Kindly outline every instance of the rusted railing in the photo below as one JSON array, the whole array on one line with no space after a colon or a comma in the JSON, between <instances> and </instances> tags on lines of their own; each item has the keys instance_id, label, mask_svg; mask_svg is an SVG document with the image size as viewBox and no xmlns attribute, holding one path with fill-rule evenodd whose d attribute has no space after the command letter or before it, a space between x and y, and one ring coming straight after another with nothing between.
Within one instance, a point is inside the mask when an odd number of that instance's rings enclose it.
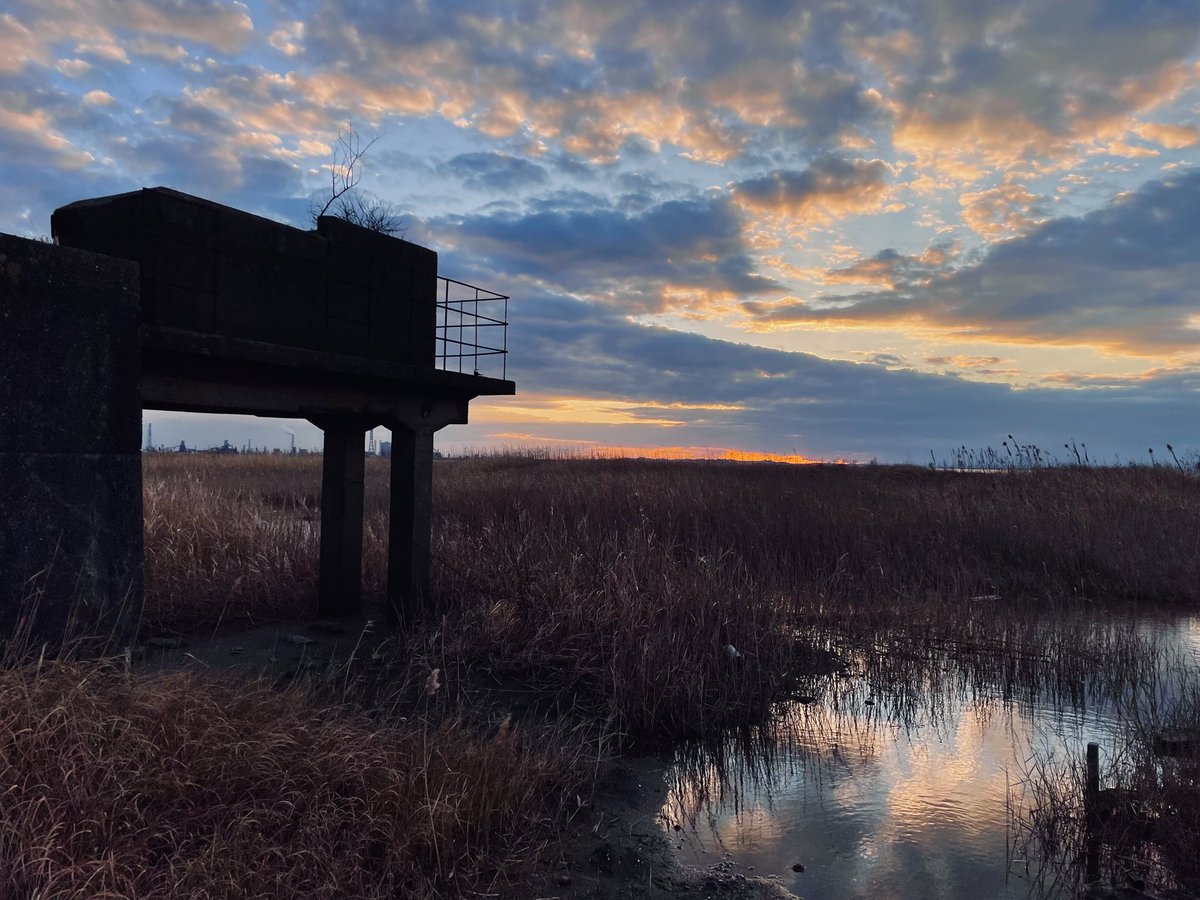
<instances>
[{"instance_id":1,"label":"rusted railing","mask_svg":"<svg viewBox=\"0 0 1200 900\"><path fill-rule=\"evenodd\" d=\"M437 366L442 370L495 378L506 379L508 296L493 292L439 275L439 290L436 337Z\"/></svg>"}]
</instances>

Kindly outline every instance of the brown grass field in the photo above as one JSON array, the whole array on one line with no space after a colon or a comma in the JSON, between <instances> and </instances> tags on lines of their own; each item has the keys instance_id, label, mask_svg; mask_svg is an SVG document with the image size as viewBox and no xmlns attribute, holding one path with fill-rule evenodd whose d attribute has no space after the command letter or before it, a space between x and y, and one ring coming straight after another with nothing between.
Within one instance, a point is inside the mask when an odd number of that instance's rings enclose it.
<instances>
[{"instance_id":1,"label":"brown grass field","mask_svg":"<svg viewBox=\"0 0 1200 900\"><path fill-rule=\"evenodd\" d=\"M306 896L450 895L517 873L592 790L606 741L711 734L723 726L759 721L829 649L844 656L892 647L933 650L991 678L1064 677L1140 664L1083 630L1046 630L1040 623L1079 609L1200 608L1200 479L1175 467L1062 467L984 474L897 467L498 457L441 461L435 466L434 589L427 617L405 638L393 701L360 708L326 683L279 690L77 663L10 664L0 676L0 779L14 787L0 797L0 896L270 896L288 871L303 879ZM145 458L146 626L161 630L302 617L314 613L321 459L160 454ZM510 730L461 705L463 686L481 672L553 685L576 712L558 723L523 722ZM367 599L381 600L385 579L387 468L383 460L368 461L364 561ZM435 702L404 706L435 666L447 683Z\"/></svg>"}]
</instances>

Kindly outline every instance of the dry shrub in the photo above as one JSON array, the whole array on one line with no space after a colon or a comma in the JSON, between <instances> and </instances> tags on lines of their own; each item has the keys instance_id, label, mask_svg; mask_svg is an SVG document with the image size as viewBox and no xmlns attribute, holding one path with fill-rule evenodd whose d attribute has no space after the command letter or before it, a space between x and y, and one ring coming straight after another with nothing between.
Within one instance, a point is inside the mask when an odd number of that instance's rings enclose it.
<instances>
[{"instance_id":1,"label":"dry shrub","mask_svg":"<svg viewBox=\"0 0 1200 900\"><path fill-rule=\"evenodd\" d=\"M483 735L459 721L382 726L344 709L317 705L295 690L280 693L264 683L225 683L177 673L133 677L87 665L57 662L0 671L0 897L433 897L457 893L520 862L561 813L560 798L587 791L582 742L516 728L499 735Z\"/></svg>"},{"instance_id":2,"label":"dry shrub","mask_svg":"<svg viewBox=\"0 0 1200 900\"><path fill-rule=\"evenodd\" d=\"M625 731L678 735L708 732L720 726L762 716L786 677L793 646L784 607L762 602L753 581L730 560L718 558L678 559L674 548L661 546L653 532L638 525L612 533L602 544L591 543L583 523L555 520L517 528L507 537L487 529L475 536L443 529L438 550L444 560L449 546L454 546L456 584L480 585L473 597L461 597L448 631L458 653L507 672L552 675L602 703L600 712Z\"/></svg>"}]
</instances>

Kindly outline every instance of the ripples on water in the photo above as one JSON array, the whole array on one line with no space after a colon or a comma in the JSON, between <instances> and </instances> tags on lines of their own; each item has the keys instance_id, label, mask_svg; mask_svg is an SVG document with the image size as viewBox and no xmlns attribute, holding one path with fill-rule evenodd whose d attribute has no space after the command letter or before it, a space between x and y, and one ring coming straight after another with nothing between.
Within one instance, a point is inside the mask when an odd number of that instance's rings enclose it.
<instances>
[{"instance_id":1,"label":"ripples on water","mask_svg":"<svg viewBox=\"0 0 1200 900\"><path fill-rule=\"evenodd\" d=\"M818 700L784 705L769 726L744 731L718 742L680 747L662 816L685 861L702 867L725 857L757 875L777 876L781 884L807 900L903 897L958 898L1073 896L1073 887L1057 868L1042 861L1019 825L1032 801L1027 779L1031 768L1082 760L1088 741L1099 741L1104 755L1120 749L1123 710L1166 703L1185 680L1196 677L1200 651L1200 618L1088 624L1086 636L1078 634L1079 622L1060 644L1058 661L1006 668L995 660L965 660L948 650L892 667L878 654L863 654L852 664L852 674L814 679L807 690ZM1102 666L1089 641L1126 663ZM1080 659L1062 666L1061 645L1077 648Z\"/></svg>"}]
</instances>

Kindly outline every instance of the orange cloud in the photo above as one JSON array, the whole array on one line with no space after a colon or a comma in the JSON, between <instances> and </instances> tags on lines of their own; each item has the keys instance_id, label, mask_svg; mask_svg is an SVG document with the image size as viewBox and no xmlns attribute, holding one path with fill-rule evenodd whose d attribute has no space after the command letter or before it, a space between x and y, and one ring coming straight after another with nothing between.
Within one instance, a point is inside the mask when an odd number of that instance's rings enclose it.
<instances>
[{"instance_id":1,"label":"orange cloud","mask_svg":"<svg viewBox=\"0 0 1200 900\"><path fill-rule=\"evenodd\" d=\"M1200 145L1200 127L1192 125L1161 123L1145 123L1134 128L1135 132L1142 138L1159 144L1165 148L1171 150L1184 149Z\"/></svg>"},{"instance_id":2,"label":"orange cloud","mask_svg":"<svg viewBox=\"0 0 1200 900\"><path fill-rule=\"evenodd\" d=\"M828 222L851 214L871 211L879 208L887 197L889 189L886 179L890 168L881 160L859 160L851 162L837 157L825 157L815 161L807 169L800 171L777 170L764 176L736 183L731 186L731 195L735 203L750 211L769 214L799 224Z\"/></svg>"},{"instance_id":3,"label":"orange cloud","mask_svg":"<svg viewBox=\"0 0 1200 900\"><path fill-rule=\"evenodd\" d=\"M926 355L925 360L928 364L938 366L952 366L956 368L986 368L1010 361L1000 357L990 356L954 355L950 356L940 355Z\"/></svg>"},{"instance_id":4,"label":"orange cloud","mask_svg":"<svg viewBox=\"0 0 1200 900\"><path fill-rule=\"evenodd\" d=\"M631 138L641 138L657 152L663 144L672 144L683 149L685 157L703 162L722 163L734 158L744 144L744 138L733 133L708 111L687 106L678 96L679 86L660 93L634 92L613 96L599 94L579 95L562 104L536 106L531 126L535 132L545 137L563 136L562 145L568 152L589 158L594 162L608 162L616 159L624 143Z\"/></svg>"},{"instance_id":5,"label":"orange cloud","mask_svg":"<svg viewBox=\"0 0 1200 900\"><path fill-rule=\"evenodd\" d=\"M268 37L268 44L289 57L296 57L303 53L304 48L302 43L305 32L305 23L301 21L293 21L284 23Z\"/></svg>"},{"instance_id":6,"label":"orange cloud","mask_svg":"<svg viewBox=\"0 0 1200 900\"><path fill-rule=\"evenodd\" d=\"M23 112L15 109L0 107L0 130L6 130L20 134L25 141L53 155L58 165L67 169L77 169L94 162L92 153L77 148L65 137L55 131L55 124L49 114L42 110Z\"/></svg>"},{"instance_id":7,"label":"orange cloud","mask_svg":"<svg viewBox=\"0 0 1200 900\"><path fill-rule=\"evenodd\" d=\"M0 73L11 74L20 71L28 62L42 60L46 58L46 52L28 27L18 20L10 13L0 14Z\"/></svg>"},{"instance_id":8,"label":"orange cloud","mask_svg":"<svg viewBox=\"0 0 1200 900\"><path fill-rule=\"evenodd\" d=\"M990 240L1025 232L1046 218L1039 211L1040 198L1030 192L1022 185L1007 177L1000 185L983 191L964 193L959 197L964 222L980 236Z\"/></svg>"},{"instance_id":9,"label":"orange cloud","mask_svg":"<svg viewBox=\"0 0 1200 900\"><path fill-rule=\"evenodd\" d=\"M1109 155L1130 158L1147 158L1160 156L1160 152L1152 148L1130 144L1123 140L1112 141L1103 151Z\"/></svg>"}]
</instances>

